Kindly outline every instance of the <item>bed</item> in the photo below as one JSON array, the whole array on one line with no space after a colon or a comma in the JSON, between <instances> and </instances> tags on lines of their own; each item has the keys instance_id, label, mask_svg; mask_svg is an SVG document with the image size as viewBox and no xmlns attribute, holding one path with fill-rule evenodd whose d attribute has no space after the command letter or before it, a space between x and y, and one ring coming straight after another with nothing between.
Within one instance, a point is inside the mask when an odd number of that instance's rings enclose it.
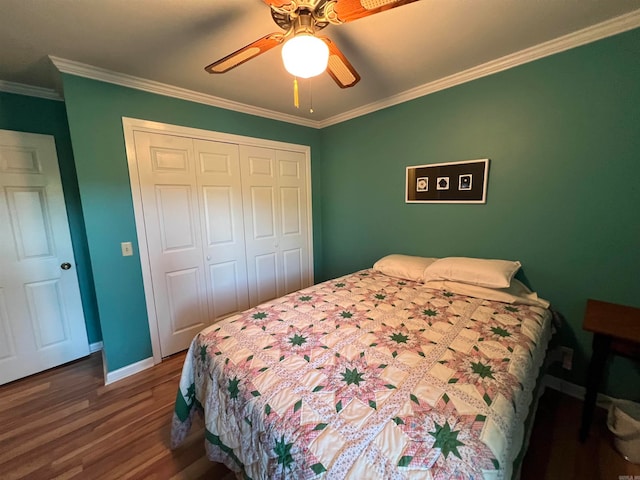
<instances>
[{"instance_id":1,"label":"bed","mask_svg":"<svg viewBox=\"0 0 640 480\"><path fill-rule=\"evenodd\" d=\"M517 472L519 455L525 442L525 421L532 405L535 387L552 331L550 312L545 301L507 302L458 294L443 279L430 285L410 275L392 276L372 267L273 300L219 322L196 335L185 359L173 416L172 447L178 447L189 432L195 414L204 418L206 451L210 460L224 463L242 479L289 479L507 479Z\"/></svg>"}]
</instances>

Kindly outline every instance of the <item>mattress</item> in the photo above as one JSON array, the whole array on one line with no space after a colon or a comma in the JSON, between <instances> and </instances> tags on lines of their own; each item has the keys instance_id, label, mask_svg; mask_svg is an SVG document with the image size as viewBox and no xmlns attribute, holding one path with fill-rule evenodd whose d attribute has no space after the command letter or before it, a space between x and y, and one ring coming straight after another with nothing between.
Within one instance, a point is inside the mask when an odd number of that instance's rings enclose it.
<instances>
[{"instance_id":1,"label":"mattress","mask_svg":"<svg viewBox=\"0 0 640 480\"><path fill-rule=\"evenodd\" d=\"M551 332L551 313L538 306L516 305L469 297L443 290L427 289L423 284L391 277L368 268L276 299L219 322L196 335L186 356L175 405L171 445L178 447L190 430L194 414L203 415L207 455L212 461L221 462L245 479L287 478L296 479L511 479L514 462L523 445L525 421Z\"/></svg>"}]
</instances>

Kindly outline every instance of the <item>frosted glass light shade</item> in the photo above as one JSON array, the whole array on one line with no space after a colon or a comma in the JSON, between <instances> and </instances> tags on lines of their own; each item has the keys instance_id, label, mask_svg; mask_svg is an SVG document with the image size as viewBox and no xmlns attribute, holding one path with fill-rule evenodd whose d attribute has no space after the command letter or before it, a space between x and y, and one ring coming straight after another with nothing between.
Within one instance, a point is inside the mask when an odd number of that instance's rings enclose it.
<instances>
[{"instance_id":1,"label":"frosted glass light shade","mask_svg":"<svg viewBox=\"0 0 640 480\"><path fill-rule=\"evenodd\" d=\"M286 41L282 48L282 56L285 69L294 76L302 78L308 78L316 76L324 72L328 64L329 50L326 43L313 35L304 34L300 34Z\"/></svg>"}]
</instances>

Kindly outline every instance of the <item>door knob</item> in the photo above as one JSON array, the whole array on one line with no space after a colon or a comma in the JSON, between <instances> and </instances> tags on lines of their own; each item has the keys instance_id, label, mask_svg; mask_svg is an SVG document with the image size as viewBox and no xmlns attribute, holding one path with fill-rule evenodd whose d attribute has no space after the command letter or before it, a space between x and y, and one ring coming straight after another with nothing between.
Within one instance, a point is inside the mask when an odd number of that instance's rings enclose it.
<instances>
[{"instance_id":1,"label":"door knob","mask_svg":"<svg viewBox=\"0 0 640 480\"><path fill-rule=\"evenodd\" d=\"M69 270L71 268L71 264L67 262L65 262L60 265L61 269L65 270Z\"/></svg>"}]
</instances>

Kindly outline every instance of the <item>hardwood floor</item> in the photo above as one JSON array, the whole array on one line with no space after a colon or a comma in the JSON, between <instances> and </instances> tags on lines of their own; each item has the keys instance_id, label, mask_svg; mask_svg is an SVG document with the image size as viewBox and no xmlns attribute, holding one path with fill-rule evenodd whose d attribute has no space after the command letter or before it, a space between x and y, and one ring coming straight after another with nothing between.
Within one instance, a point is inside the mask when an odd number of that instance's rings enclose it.
<instances>
[{"instance_id":1,"label":"hardwood floor","mask_svg":"<svg viewBox=\"0 0 640 480\"><path fill-rule=\"evenodd\" d=\"M168 447L172 414L184 354L179 354L150 369L109 386L104 387L101 356L98 352L85 359L0 387L0 480L24 479L83 479L220 479L235 478L225 467L208 461L205 456L202 430L195 429L181 449L172 452Z\"/></svg>"},{"instance_id":2,"label":"hardwood floor","mask_svg":"<svg viewBox=\"0 0 640 480\"><path fill-rule=\"evenodd\" d=\"M581 401L547 388L540 401L528 451L523 463L521 480L555 479L568 480L620 480L626 478L630 480L640 480L640 466L627 462L613 447L613 436L606 427L606 410L597 408L589 437L583 444L578 441L578 433L582 408Z\"/></svg>"},{"instance_id":3,"label":"hardwood floor","mask_svg":"<svg viewBox=\"0 0 640 480\"><path fill-rule=\"evenodd\" d=\"M109 386L103 386L101 354L93 354L88 358L0 387L0 480L25 479L42 480L61 479L207 479L228 480L235 478L225 467L208 461L205 456L202 429L195 429L181 448L171 452L168 446L173 406L184 354L175 355L157 366ZM640 466L627 463L613 448L604 421L604 412L600 412L588 441L583 445L577 441L581 402L548 389L541 401L529 450L523 464L522 480L555 479L596 479L617 480L622 475L640 475Z\"/></svg>"}]
</instances>

